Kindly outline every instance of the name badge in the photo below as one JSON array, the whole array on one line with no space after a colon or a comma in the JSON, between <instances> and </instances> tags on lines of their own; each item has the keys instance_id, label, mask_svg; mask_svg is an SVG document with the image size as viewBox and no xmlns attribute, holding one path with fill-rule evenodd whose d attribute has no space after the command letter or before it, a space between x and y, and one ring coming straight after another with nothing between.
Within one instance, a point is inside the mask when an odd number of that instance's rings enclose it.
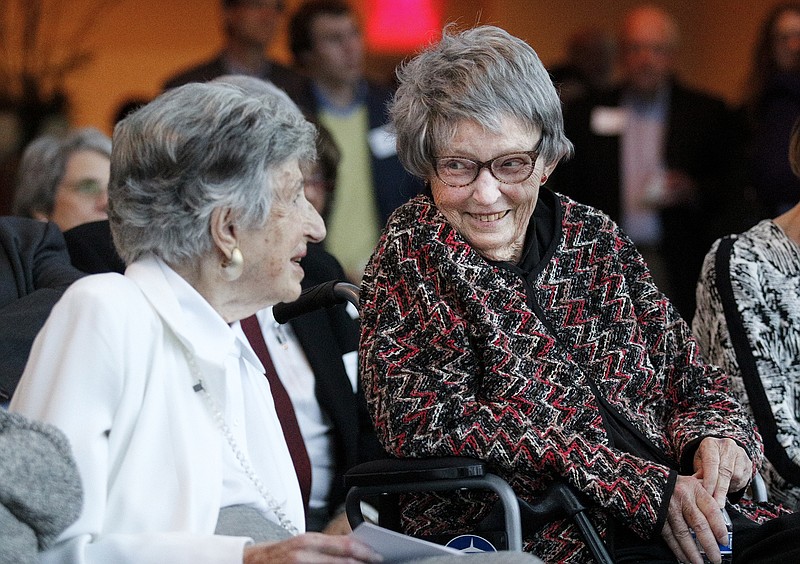
<instances>
[{"instance_id":1,"label":"name badge","mask_svg":"<svg viewBox=\"0 0 800 564\"><path fill-rule=\"evenodd\" d=\"M344 365L346 373L350 381L353 393L357 393L358 381L358 358L357 351L352 351L344 354L342 357L342 361Z\"/></svg>"},{"instance_id":2,"label":"name badge","mask_svg":"<svg viewBox=\"0 0 800 564\"><path fill-rule=\"evenodd\" d=\"M592 110L590 121L590 125L592 133L602 136L617 136L622 134L627 122L627 114L626 110L617 107L599 106Z\"/></svg>"},{"instance_id":3,"label":"name badge","mask_svg":"<svg viewBox=\"0 0 800 564\"><path fill-rule=\"evenodd\" d=\"M396 155L397 151L396 144L396 134L389 129L389 125L388 124L372 129L368 134L368 143L371 151L374 156L379 159L387 158Z\"/></svg>"}]
</instances>

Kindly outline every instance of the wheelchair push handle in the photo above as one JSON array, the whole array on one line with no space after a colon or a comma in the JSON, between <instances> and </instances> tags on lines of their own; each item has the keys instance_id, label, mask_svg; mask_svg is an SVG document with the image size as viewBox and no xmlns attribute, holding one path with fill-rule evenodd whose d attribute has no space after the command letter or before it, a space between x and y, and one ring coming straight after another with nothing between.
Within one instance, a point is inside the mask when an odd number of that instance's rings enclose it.
<instances>
[{"instance_id":1,"label":"wheelchair push handle","mask_svg":"<svg viewBox=\"0 0 800 564\"><path fill-rule=\"evenodd\" d=\"M314 286L303 291L297 300L287 303L283 302L276 304L273 308L273 314L276 321L283 324L301 315L320 309L330 307L347 302L352 303L358 310L359 300L359 287L353 284L334 280Z\"/></svg>"}]
</instances>

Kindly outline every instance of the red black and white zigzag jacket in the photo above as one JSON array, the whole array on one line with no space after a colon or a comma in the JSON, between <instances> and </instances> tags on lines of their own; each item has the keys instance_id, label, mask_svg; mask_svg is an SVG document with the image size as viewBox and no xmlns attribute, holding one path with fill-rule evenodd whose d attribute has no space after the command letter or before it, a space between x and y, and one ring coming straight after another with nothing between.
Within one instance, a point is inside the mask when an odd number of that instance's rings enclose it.
<instances>
[{"instance_id":1,"label":"red black and white zigzag jacket","mask_svg":"<svg viewBox=\"0 0 800 564\"><path fill-rule=\"evenodd\" d=\"M428 196L420 196L395 211L369 265L362 286L362 333L360 359L363 386L380 440L391 454L400 457L464 455L486 460L494 471L509 481L521 498L531 499L556 478L564 479L598 504L591 516L604 535L612 518L645 539L660 534L678 472L692 473L691 460L699 440L707 436L728 436L742 445L756 468L762 457L760 439L728 388L728 376L701 360L688 326L657 288L634 245L605 214L542 188L538 207L552 210L553 236L538 265L528 275L513 265L488 263L447 222ZM405 507L409 532L450 532L479 512L479 504L427 496ZM574 526L559 520L526 539L525 548L547 561L586 561L590 558ZM616 448L608 426L611 419L624 427L624 431L653 453L647 458Z\"/></svg>"}]
</instances>

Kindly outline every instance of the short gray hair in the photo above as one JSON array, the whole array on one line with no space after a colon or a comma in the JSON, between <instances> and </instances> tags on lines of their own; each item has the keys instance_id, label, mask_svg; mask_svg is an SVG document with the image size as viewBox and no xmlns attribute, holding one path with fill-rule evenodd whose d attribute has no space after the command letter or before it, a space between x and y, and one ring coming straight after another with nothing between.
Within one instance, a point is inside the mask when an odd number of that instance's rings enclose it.
<instances>
[{"instance_id":1,"label":"short gray hair","mask_svg":"<svg viewBox=\"0 0 800 564\"><path fill-rule=\"evenodd\" d=\"M50 216L54 209L56 191L64 176L68 160L74 153L85 150L92 151L107 157L111 157L112 147L111 138L94 128L87 127L74 130L64 136L47 134L34 139L26 148L21 159L17 174L17 183L12 211L16 215L33 218L38 213Z\"/></svg>"},{"instance_id":2,"label":"short gray hair","mask_svg":"<svg viewBox=\"0 0 800 564\"><path fill-rule=\"evenodd\" d=\"M221 83L231 85L240 89L246 94L257 97L264 96L276 96L282 98L285 103L300 112L298 107L285 91L281 89L272 82L261 78L248 75L238 74L225 74L217 77L211 80L212 83Z\"/></svg>"},{"instance_id":3,"label":"short gray hair","mask_svg":"<svg viewBox=\"0 0 800 564\"><path fill-rule=\"evenodd\" d=\"M274 197L272 171L293 159L312 159L314 155L314 128L286 98L273 92L254 93L233 84L217 83L192 83L168 91L122 120L115 128L109 189L109 218L114 240L121 257L128 264L151 252L171 264L184 264L212 250L210 223L212 212L218 208L230 208L235 215L237 224L246 229L264 226Z\"/></svg>"},{"instance_id":4,"label":"short gray hair","mask_svg":"<svg viewBox=\"0 0 800 564\"><path fill-rule=\"evenodd\" d=\"M433 175L433 158L454 136L457 123L462 120L474 121L491 131L500 132L502 119L509 117L532 129L540 127L542 135L537 151L546 164L551 164L572 153L572 145L564 133L560 99L549 75L535 52L527 43L494 26L480 26L458 33L448 26L439 42L426 49L398 70L399 85L389 112L397 135L398 157L411 173L423 178Z\"/></svg>"}]
</instances>

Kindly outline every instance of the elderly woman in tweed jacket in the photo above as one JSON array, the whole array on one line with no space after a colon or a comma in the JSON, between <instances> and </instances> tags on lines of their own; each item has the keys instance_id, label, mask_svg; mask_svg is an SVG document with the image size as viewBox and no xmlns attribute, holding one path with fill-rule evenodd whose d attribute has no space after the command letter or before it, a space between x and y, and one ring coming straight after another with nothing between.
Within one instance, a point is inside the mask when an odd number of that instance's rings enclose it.
<instances>
[{"instance_id":1,"label":"elderly woman in tweed jacket","mask_svg":"<svg viewBox=\"0 0 800 564\"><path fill-rule=\"evenodd\" d=\"M399 72L400 84L391 110L401 159L409 170L426 180L429 190L394 212L368 267L363 284L361 362L363 383L379 438L393 455L401 457L465 455L479 458L511 482L520 497L531 500L556 480L565 480L592 500L595 520L618 559L703 562L689 528L712 561L721 558L717 542L728 540L720 508L739 497L761 462L761 443L743 409L729 393L727 375L702 361L687 324L655 285L643 259L630 240L608 216L541 186L572 146L564 136L559 98L549 77L531 46L499 29L487 25L460 33L446 31L440 43L421 53ZM432 496L405 505L405 521L408 531L453 532L484 513L484 504L461 499L456 507ZM528 535L526 549L549 561L585 561L590 557L575 528L560 520ZM765 507L754 511L730 509L737 529L759 530L745 515L764 517ZM742 536L740 555L758 542Z\"/></svg>"}]
</instances>

